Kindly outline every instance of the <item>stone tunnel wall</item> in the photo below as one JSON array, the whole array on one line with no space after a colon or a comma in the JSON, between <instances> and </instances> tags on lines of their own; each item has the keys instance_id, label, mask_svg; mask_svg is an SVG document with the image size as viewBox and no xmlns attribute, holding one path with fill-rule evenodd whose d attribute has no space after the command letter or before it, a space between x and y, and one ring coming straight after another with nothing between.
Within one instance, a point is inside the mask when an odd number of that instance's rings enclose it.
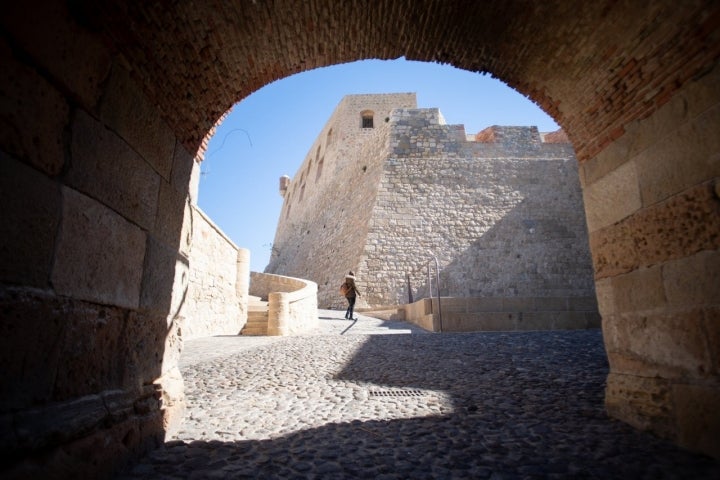
<instances>
[{"instance_id":1,"label":"stone tunnel wall","mask_svg":"<svg viewBox=\"0 0 720 480\"><path fill-rule=\"evenodd\" d=\"M123 66L114 62L99 40L67 20L58 22L53 27L75 32L73 37L60 37L69 54L66 63L43 63L43 69L32 64L32 58L45 56L42 46L31 41L24 45L32 56L1 41L4 93L3 114L0 197L3 207L0 289L2 316L0 324L0 415L3 468L14 467L19 478L100 476L122 466L128 459L160 444L166 433L179 424L184 406L182 380L176 363L181 349L179 314L187 284L191 240L183 229L194 156L186 151ZM49 457L42 452L57 452Z\"/></svg>"},{"instance_id":2,"label":"stone tunnel wall","mask_svg":"<svg viewBox=\"0 0 720 480\"><path fill-rule=\"evenodd\" d=\"M602 315L604 336L611 369L607 384L606 403L609 413L639 428L651 430L685 445L720 457L720 417L717 413L720 397L718 378L720 370L720 137L716 133L720 125L720 67L698 78L650 117L627 125L627 134L580 168L585 200L600 311Z\"/></svg>"},{"instance_id":3,"label":"stone tunnel wall","mask_svg":"<svg viewBox=\"0 0 720 480\"><path fill-rule=\"evenodd\" d=\"M182 228L193 161L212 126L233 104L270 82L304 70L366 58L404 58L444 63L475 72L489 72L531 98L564 127L579 159L597 287L611 369L606 397L609 414L665 436L683 446L718 456L720 424L718 285L720 174L717 61L720 57L720 3L711 0L634 2L549 0L541 2L426 2L421 10L411 1L343 2L316 0L299 9L295 2L159 2L30 0L5 3L0 14L0 169L0 282L1 450L4 474L11 468L20 477L75 478L108 474L145 449L157 446L182 409L182 386L175 368L179 348L175 307L189 257Z\"/></svg>"}]
</instances>

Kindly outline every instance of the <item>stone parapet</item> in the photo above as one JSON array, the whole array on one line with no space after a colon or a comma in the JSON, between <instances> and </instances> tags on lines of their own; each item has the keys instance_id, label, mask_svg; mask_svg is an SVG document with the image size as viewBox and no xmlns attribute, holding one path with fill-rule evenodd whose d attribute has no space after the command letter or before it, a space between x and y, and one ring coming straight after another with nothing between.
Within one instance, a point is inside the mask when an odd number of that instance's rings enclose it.
<instances>
[{"instance_id":1,"label":"stone parapet","mask_svg":"<svg viewBox=\"0 0 720 480\"><path fill-rule=\"evenodd\" d=\"M471 298L441 297L439 308L437 299L423 299L412 304L403 306L406 320L430 331L455 332L482 331L537 330L555 330L600 328L600 319L594 297L517 297Z\"/></svg>"},{"instance_id":2,"label":"stone parapet","mask_svg":"<svg viewBox=\"0 0 720 480\"><path fill-rule=\"evenodd\" d=\"M238 248L197 206L192 206L192 247L190 252L187 293L181 313L183 324L183 338L188 339L216 335L238 335L247 321L249 258L249 250Z\"/></svg>"},{"instance_id":3,"label":"stone parapet","mask_svg":"<svg viewBox=\"0 0 720 480\"><path fill-rule=\"evenodd\" d=\"M281 335L292 335L310 332L318 326L317 286L315 282L296 278L257 272L251 272L250 295L268 300L268 335L274 336Z\"/></svg>"}]
</instances>

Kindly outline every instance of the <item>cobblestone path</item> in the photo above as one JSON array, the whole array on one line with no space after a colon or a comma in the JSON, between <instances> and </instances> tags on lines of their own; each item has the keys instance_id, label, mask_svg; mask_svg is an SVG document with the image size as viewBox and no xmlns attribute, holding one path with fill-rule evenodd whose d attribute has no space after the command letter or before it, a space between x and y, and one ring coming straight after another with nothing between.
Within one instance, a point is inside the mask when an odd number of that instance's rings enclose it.
<instances>
[{"instance_id":1,"label":"cobblestone path","mask_svg":"<svg viewBox=\"0 0 720 480\"><path fill-rule=\"evenodd\" d=\"M121 475L122 479L201 479L222 478L343 479L347 478L408 479L720 479L720 462L681 450L668 443L607 417L603 409L603 391L607 365L600 331L426 334L402 322L385 322L361 316L357 322L344 321L341 312L321 311L321 329L314 335L298 337L217 337L189 342L181 360L189 406L185 422L176 437Z\"/></svg>"}]
</instances>

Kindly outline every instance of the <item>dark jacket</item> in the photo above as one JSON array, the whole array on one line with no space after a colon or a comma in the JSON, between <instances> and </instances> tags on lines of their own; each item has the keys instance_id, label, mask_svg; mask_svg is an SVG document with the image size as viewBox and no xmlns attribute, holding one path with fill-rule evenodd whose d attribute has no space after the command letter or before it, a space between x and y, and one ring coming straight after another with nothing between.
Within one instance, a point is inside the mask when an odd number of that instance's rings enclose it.
<instances>
[{"instance_id":1,"label":"dark jacket","mask_svg":"<svg viewBox=\"0 0 720 480\"><path fill-rule=\"evenodd\" d=\"M347 279L345 283L349 288L345 296L347 298L353 297L360 296L360 293L353 281L351 279Z\"/></svg>"}]
</instances>

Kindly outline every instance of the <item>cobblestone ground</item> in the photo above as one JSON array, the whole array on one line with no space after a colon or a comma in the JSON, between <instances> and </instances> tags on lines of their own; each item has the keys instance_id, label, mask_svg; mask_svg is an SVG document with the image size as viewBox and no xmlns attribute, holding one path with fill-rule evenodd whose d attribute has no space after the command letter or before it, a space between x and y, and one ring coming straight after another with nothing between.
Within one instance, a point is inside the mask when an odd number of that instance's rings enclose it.
<instances>
[{"instance_id":1,"label":"cobblestone ground","mask_svg":"<svg viewBox=\"0 0 720 480\"><path fill-rule=\"evenodd\" d=\"M603 389L608 367L599 330L550 332L426 334L402 322L383 322L363 316L356 322L344 321L341 312L322 311L321 328L315 335L277 338L217 337L188 342L181 361L188 400L187 418L177 436L119 477L123 479L179 479L232 478L342 479L349 478L408 479L462 478L485 479L720 479L720 462L680 450L670 444L605 416L603 408Z\"/></svg>"}]
</instances>

